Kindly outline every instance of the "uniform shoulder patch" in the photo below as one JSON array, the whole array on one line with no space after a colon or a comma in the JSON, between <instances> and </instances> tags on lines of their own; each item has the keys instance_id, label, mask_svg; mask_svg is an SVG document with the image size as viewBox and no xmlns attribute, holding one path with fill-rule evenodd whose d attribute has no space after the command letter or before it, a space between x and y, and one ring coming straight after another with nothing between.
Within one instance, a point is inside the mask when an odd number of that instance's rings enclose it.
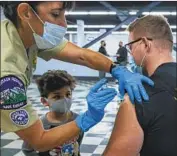
<instances>
[{"instance_id":1,"label":"uniform shoulder patch","mask_svg":"<svg viewBox=\"0 0 177 156\"><path fill-rule=\"evenodd\" d=\"M16 125L23 126L27 125L29 121L29 116L27 111L23 109L15 111L10 114L10 118Z\"/></svg>"},{"instance_id":2,"label":"uniform shoulder patch","mask_svg":"<svg viewBox=\"0 0 177 156\"><path fill-rule=\"evenodd\" d=\"M27 103L27 99L25 87L23 82L18 77L11 75L8 76L0 78L0 90L1 94L0 101L0 109L8 110L17 109L22 107L26 105Z\"/></svg>"}]
</instances>

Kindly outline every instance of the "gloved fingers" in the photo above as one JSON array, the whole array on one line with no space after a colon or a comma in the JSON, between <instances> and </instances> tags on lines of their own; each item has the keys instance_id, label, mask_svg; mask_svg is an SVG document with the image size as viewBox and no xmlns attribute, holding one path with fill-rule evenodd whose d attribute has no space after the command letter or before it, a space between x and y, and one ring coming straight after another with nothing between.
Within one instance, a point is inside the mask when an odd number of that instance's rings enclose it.
<instances>
[{"instance_id":1,"label":"gloved fingers","mask_svg":"<svg viewBox=\"0 0 177 156\"><path fill-rule=\"evenodd\" d=\"M112 101L117 94L112 94L114 95L108 95L103 99L103 103L104 102L108 103Z\"/></svg>"},{"instance_id":2,"label":"gloved fingers","mask_svg":"<svg viewBox=\"0 0 177 156\"><path fill-rule=\"evenodd\" d=\"M144 82L150 85L150 86L154 86L154 82L149 78L145 76L142 75L142 80L141 78L142 82Z\"/></svg>"},{"instance_id":3,"label":"gloved fingers","mask_svg":"<svg viewBox=\"0 0 177 156\"><path fill-rule=\"evenodd\" d=\"M148 101L149 99L149 97L146 91L141 83L139 85L139 89L140 93L144 100Z\"/></svg>"},{"instance_id":4,"label":"gloved fingers","mask_svg":"<svg viewBox=\"0 0 177 156\"><path fill-rule=\"evenodd\" d=\"M119 85L119 91L121 96L124 96L125 92L125 87L123 82L120 82Z\"/></svg>"},{"instance_id":5,"label":"gloved fingers","mask_svg":"<svg viewBox=\"0 0 177 156\"><path fill-rule=\"evenodd\" d=\"M116 95L117 94L112 94L114 95L107 95L106 98L105 98L100 101L99 102L97 106L96 105L96 109L103 110L106 106L107 104L113 100Z\"/></svg>"},{"instance_id":6,"label":"gloved fingers","mask_svg":"<svg viewBox=\"0 0 177 156\"><path fill-rule=\"evenodd\" d=\"M126 87L125 87L128 94L132 103L134 104L134 94L130 85L126 85Z\"/></svg>"},{"instance_id":7,"label":"gloved fingers","mask_svg":"<svg viewBox=\"0 0 177 156\"><path fill-rule=\"evenodd\" d=\"M117 94L115 91L114 93L110 93L110 94L103 96L105 97L100 97L99 100L99 104L103 105L101 103L105 101L109 101L109 98L114 98Z\"/></svg>"},{"instance_id":8,"label":"gloved fingers","mask_svg":"<svg viewBox=\"0 0 177 156\"><path fill-rule=\"evenodd\" d=\"M132 86L133 93L135 97L136 100L140 103L142 103L142 99L140 93L139 88L137 83L134 83Z\"/></svg>"},{"instance_id":9,"label":"gloved fingers","mask_svg":"<svg viewBox=\"0 0 177 156\"><path fill-rule=\"evenodd\" d=\"M109 102L110 98L112 99L113 98L117 95L117 92L114 92L110 93L104 96L95 98L93 103L89 103L91 104L89 106L97 108L100 107L98 108L102 107L103 104L104 106L104 102L107 101Z\"/></svg>"},{"instance_id":10,"label":"gloved fingers","mask_svg":"<svg viewBox=\"0 0 177 156\"><path fill-rule=\"evenodd\" d=\"M92 92L97 92L103 85L107 83L107 79L103 78L105 79L102 79L95 84L90 90Z\"/></svg>"},{"instance_id":11,"label":"gloved fingers","mask_svg":"<svg viewBox=\"0 0 177 156\"><path fill-rule=\"evenodd\" d=\"M97 93L96 92L96 97L104 97L104 96L109 94L113 94L117 93L115 89L113 88L108 88L101 90Z\"/></svg>"}]
</instances>

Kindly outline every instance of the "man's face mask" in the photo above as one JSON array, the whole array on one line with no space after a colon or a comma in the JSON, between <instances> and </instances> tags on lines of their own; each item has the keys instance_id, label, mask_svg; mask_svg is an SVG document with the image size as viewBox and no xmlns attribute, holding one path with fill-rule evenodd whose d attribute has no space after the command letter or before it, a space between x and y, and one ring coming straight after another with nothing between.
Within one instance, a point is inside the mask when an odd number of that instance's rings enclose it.
<instances>
[{"instance_id":1,"label":"man's face mask","mask_svg":"<svg viewBox=\"0 0 177 156\"><path fill-rule=\"evenodd\" d=\"M42 23L43 23L44 27L44 31L42 36L39 35L35 33L34 29L33 29L29 23L28 23L30 27L33 32L33 34L36 44L39 49L50 49L55 47L60 44L64 37L66 33L67 28L58 25L47 22L44 23L34 10L32 9L35 14Z\"/></svg>"},{"instance_id":2,"label":"man's face mask","mask_svg":"<svg viewBox=\"0 0 177 156\"><path fill-rule=\"evenodd\" d=\"M143 74L143 64L147 54L145 52L145 54L142 59L141 62L141 64L139 65L136 64L133 57L132 56L135 66L135 71L133 71L141 74Z\"/></svg>"},{"instance_id":3,"label":"man's face mask","mask_svg":"<svg viewBox=\"0 0 177 156\"><path fill-rule=\"evenodd\" d=\"M66 113L70 110L72 102L73 101L69 98L64 98L56 101L50 100L47 101L50 103L49 109L50 107L50 111L58 113L62 113L62 114Z\"/></svg>"},{"instance_id":4,"label":"man's face mask","mask_svg":"<svg viewBox=\"0 0 177 156\"><path fill-rule=\"evenodd\" d=\"M133 72L137 72L137 73L143 74L143 64L146 57L147 53L145 53L142 59L140 65L137 65L135 61L133 56L131 56L131 59L132 59L132 69L133 69ZM132 49L130 53L132 55L133 51L135 51L135 49L134 50ZM136 41L136 40L135 40ZM137 41L138 41L138 40ZM139 45L138 45L139 46ZM136 48L137 48L137 47ZM132 50L133 50L133 51Z\"/></svg>"},{"instance_id":5,"label":"man's face mask","mask_svg":"<svg viewBox=\"0 0 177 156\"><path fill-rule=\"evenodd\" d=\"M143 74L143 64L144 64L145 59L147 55L147 53L144 54L144 56L142 58L140 65L138 65L135 63L137 67L136 69L136 72L140 73L140 74ZM134 62L135 62L135 61Z\"/></svg>"}]
</instances>

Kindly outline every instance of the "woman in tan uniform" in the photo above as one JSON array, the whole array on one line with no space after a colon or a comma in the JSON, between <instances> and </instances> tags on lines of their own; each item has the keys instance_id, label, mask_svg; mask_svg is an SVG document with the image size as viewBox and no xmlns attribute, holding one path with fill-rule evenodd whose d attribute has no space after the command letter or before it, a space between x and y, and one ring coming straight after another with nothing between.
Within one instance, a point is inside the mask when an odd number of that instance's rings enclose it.
<instances>
[{"instance_id":1,"label":"woman in tan uniform","mask_svg":"<svg viewBox=\"0 0 177 156\"><path fill-rule=\"evenodd\" d=\"M6 132L15 132L19 137L27 142L35 149L39 151L45 151L54 147L60 145L78 135L80 131L86 131L99 122L103 118L105 106L113 99L116 94L116 90L108 88L98 91L100 87L107 82L104 80L98 82L91 90L87 97L88 109L85 113L81 115L74 121L63 126L57 127L47 131L43 129L41 122L32 107L32 104L27 100L26 91L31 79L32 73L35 69L36 65L37 56L42 58L47 61L51 59L55 59L82 65L95 69L111 73L113 77L119 80L120 91L123 96L126 89L132 101L134 101L134 97L141 102L141 96L146 100L148 100L148 96L142 85L142 81L143 81L153 86L153 82L149 79L141 75L129 72L126 68L114 65L111 60L96 52L86 49L81 48L67 41L64 37L67 25L64 13L66 9L71 8L73 2L17 2L9 1L7 2L1 2L7 20L1 21L1 81L0 85L1 89L1 129Z\"/></svg>"}]
</instances>

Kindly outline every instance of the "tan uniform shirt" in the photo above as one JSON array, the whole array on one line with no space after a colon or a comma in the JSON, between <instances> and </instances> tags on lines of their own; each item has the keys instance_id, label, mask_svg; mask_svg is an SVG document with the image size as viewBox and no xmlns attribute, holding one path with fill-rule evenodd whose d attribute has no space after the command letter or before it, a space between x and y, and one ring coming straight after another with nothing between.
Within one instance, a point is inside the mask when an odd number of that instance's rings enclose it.
<instances>
[{"instance_id":1,"label":"tan uniform shirt","mask_svg":"<svg viewBox=\"0 0 177 156\"><path fill-rule=\"evenodd\" d=\"M52 58L66 46L68 40L63 40L61 44L53 49L40 51L38 50L36 45L33 46L26 50L18 33L16 27L12 23L12 22L8 20L3 20L5 21L1 21L1 77L0 85L1 91L0 105L1 111L1 130L8 132L14 132L26 128L30 126L39 119L37 114L35 110L33 109L32 105L27 98L26 93L27 87L29 86L33 71L35 70L37 61L37 56L41 57L47 61Z\"/></svg>"}]
</instances>

